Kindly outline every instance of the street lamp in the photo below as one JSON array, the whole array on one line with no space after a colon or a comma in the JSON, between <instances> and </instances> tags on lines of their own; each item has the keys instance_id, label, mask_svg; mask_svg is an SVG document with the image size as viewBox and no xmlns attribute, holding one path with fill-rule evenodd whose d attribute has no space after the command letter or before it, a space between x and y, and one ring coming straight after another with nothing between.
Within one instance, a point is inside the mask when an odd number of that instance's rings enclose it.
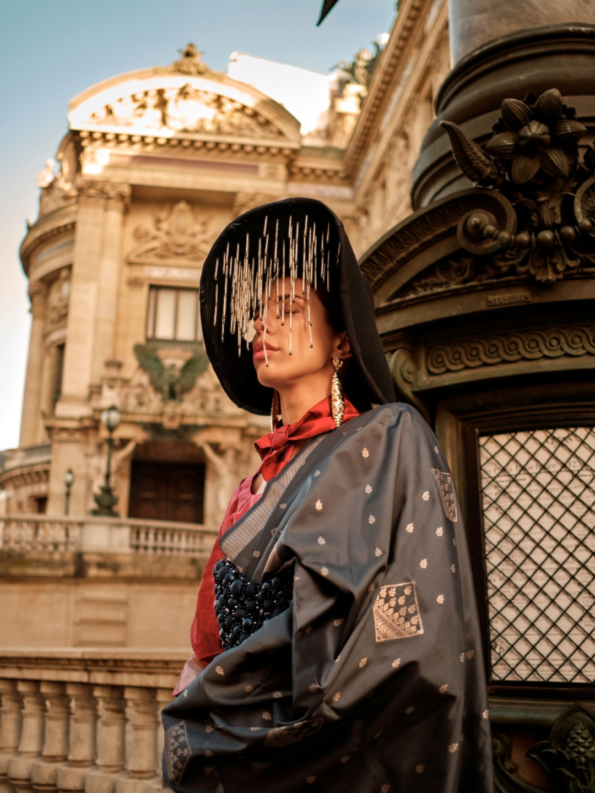
<instances>
[{"instance_id":1,"label":"street lamp","mask_svg":"<svg viewBox=\"0 0 595 793\"><path fill-rule=\"evenodd\" d=\"M111 458L113 442L113 432L119 426L121 419L121 414L117 407L112 405L111 407L101 413L101 419L109 432L107 443L107 460L104 484L100 487L100 493L93 495L97 506L91 513L96 516L119 517L119 513L113 509L118 500L112 491L110 479L111 475Z\"/></svg>"},{"instance_id":2,"label":"street lamp","mask_svg":"<svg viewBox=\"0 0 595 793\"><path fill-rule=\"evenodd\" d=\"M75 479L75 476L72 469L68 469L63 476L63 481L66 489L65 496L65 503L64 514L67 515L69 514L69 510L70 492Z\"/></svg>"}]
</instances>

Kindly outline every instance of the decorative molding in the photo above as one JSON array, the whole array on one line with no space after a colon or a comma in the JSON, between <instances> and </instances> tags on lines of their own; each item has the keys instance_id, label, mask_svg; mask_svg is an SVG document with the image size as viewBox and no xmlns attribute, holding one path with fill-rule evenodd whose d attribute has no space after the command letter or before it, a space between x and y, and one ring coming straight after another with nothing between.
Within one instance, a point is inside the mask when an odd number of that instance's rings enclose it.
<instances>
[{"instance_id":1,"label":"decorative molding","mask_svg":"<svg viewBox=\"0 0 595 793\"><path fill-rule=\"evenodd\" d=\"M179 87L153 88L120 97L105 105L82 122L85 126L117 128L147 134L151 132L157 137L179 133L193 133L240 138L245 137L280 141L285 139L285 134L272 122L256 110L228 96L187 83Z\"/></svg>"},{"instance_id":2,"label":"decorative molding","mask_svg":"<svg viewBox=\"0 0 595 793\"><path fill-rule=\"evenodd\" d=\"M78 176L75 181L75 185L78 191L79 197L109 199L121 200L126 208L129 203L131 195L131 185L127 183L115 182L104 180L96 180L85 178Z\"/></svg>"},{"instance_id":3,"label":"decorative molding","mask_svg":"<svg viewBox=\"0 0 595 793\"><path fill-rule=\"evenodd\" d=\"M152 230L140 224L132 232L137 245L127 256L127 261L131 264L163 264L167 262L178 264L182 259L193 263L201 262L207 254L217 235L217 231L211 230L212 214L196 216L194 208L184 200L173 205L165 204L160 213L155 216Z\"/></svg>"},{"instance_id":4,"label":"decorative molding","mask_svg":"<svg viewBox=\"0 0 595 793\"><path fill-rule=\"evenodd\" d=\"M528 93L524 100L506 99L501 103L501 116L494 128L494 133L484 146L480 146L453 122L443 121L442 125L448 134L454 157L462 172L478 186L499 192L508 199L516 215L514 230L501 231L489 216L476 212L470 215L459 239L463 247L471 253L479 253L482 242L496 247L484 253L493 253L492 262L503 273L529 274L536 282L551 284L564 277L566 272L595 262L595 149L589 145L581 164L577 145L587 132L587 128L577 120L575 109L565 106L560 91L553 87L537 97Z\"/></svg>"},{"instance_id":5,"label":"decorative molding","mask_svg":"<svg viewBox=\"0 0 595 793\"><path fill-rule=\"evenodd\" d=\"M46 331L54 330L56 326L63 324L66 321L68 314L70 291L70 267L65 267L60 270L58 277L50 286L48 296L47 310Z\"/></svg>"},{"instance_id":6,"label":"decorative molding","mask_svg":"<svg viewBox=\"0 0 595 793\"><path fill-rule=\"evenodd\" d=\"M210 69L202 60L203 51L199 51L194 43L189 43L186 48L179 50L182 58L175 60L169 67L155 67L154 74L184 74L194 76L201 76L213 79L222 79L224 75L220 72L216 72Z\"/></svg>"},{"instance_id":7,"label":"decorative molding","mask_svg":"<svg viewBox=\"0 0 595 793\"><path fill-rule=\"evenodd\" d=\"M575 705L570 708L553 724L548 740L539 742L526 752L526 756L537 763L545 774L544 784L549 784L549 789L555 793L592 793L595 783L595 720L592 714L580 705ZM545 789L526 782L517 772L519 768L512 758L512 742L509 736L503 733L493 732L494 766L497 789L502 793L538 793Z\"/></svg>"},{"instance_id":8,"label":"decorative molding","mask_svg":"<svg viewBox=\"0 0 595 793\"><path fill-rule=\"evenodd\" d=\"M362 257L362 268L375 291L394 272L415 256L455 233L462 217L482 207L497 217L504 228L507 221L504 199L493 191L467 190L448 197L415 213L392 229Z\"/></svg>"},{"instance_id":9,"label":"decorative molding","mask_svg":"<svg viewBox=\"0 0 595 793\"><path fill-rule=\"evenodd\" d=\"M494 365L551 358L595 356L595 325L578 325L565 328L557 328L496 335L448 344L434 345L428 350L426 363L428 371L431 375L437 375Z\"/></svg>"},{"instance_id":10,"label":"decorative molding","mask_svg":"<svg viewBox=\"0 0 595 793\"><path fill-rule=\"evenodd\" d=\"M413 391L413 386L415 378L416 368L415 362L413 356L414 344L406 340L401 339L396 350L388 358L389 367L395 387L397 395L401 396L403 400L417 408L427 422L431 425L429 411L425 404Z\"/></svg>"}]
</instances>

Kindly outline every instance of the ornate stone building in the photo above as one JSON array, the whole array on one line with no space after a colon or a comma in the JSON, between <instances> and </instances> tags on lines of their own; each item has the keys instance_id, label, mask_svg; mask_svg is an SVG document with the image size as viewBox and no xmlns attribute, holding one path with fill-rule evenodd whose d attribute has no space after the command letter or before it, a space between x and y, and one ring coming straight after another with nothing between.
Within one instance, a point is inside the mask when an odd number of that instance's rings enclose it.
<instances>
[{"instance_id":1,"label":"ornate stone building","mask_svg":"<svg viewBox=\"0 0 595 793\"><path fill-rule=\"evenodd\" d=\"M9 616L0 627L0 646L185 647L199 576L233 487L257 464L252 442L266 431L269 421L241 412L225 397L204 358L196 306L201 264L216 235L236 215L260 203L294 195L314 196L328 203L344 221L359 255L411 210L408 180L432 113L433 95L449 68L446 0L403 0L392 32L373 55L364 48L327 78L233 53L229 76L211 71L191 44L172 65L118 75L88 89L69 103L68 130L56 154L37 178L41 189L38 219L29 227L20 252L29 283L32 323L19 449L8 451L0 478L6 514L0 558L0 607ZM115 404L123 417L113 436L111 475L119 518L94 517L95 500L105 476L108 434L100 414ZM300 120L281 104L282 99L299 115L294 89L296 80L305 80L319 107L313 122L311 106ZM65 472L75 475L66 512ZM274 83L276 101L262 91Z\"/></svg>"},{"instance_id":2,"label":"ornate stone building","mask_svg":"<svg viewBox=\"0 0 595 793\"><path fill-rule=\"evenodd\" d=\"M218 525L232 485L256 463L251 445L267 424L234 408L222 392L209 369L187 361L203 356L196 302L201 263L216 235L234 216L257 204L291 195L311 195L327 201L343 219L359 254L410 211L409 175L431 117L433 96L449 67L446 2L415 0L402 4L392 33L379 58L362 49L352 64L329 81L329 104L324 123L313 134L301 135L299 120L253 86L210 71L192 45L171 66L118 75L85 91L69 104L69 131L58 148L59 173L55 175L50 162L41 176L40 216L29 228L20 251L30 286L32 324L20 443L8 456L0 482L7 494L7 513L63 514L65 501L64 473L71 468L75 478L70 497L70 514L89 515L105 470L107 433L100 420L101 411L114 403L123 414L115 436L112 472L120 515ZM183 490L189 478L205 495L189 509ZM143 495L149 482L160 481L163 492L148 505Z\"/></svg>"}]
</instances>

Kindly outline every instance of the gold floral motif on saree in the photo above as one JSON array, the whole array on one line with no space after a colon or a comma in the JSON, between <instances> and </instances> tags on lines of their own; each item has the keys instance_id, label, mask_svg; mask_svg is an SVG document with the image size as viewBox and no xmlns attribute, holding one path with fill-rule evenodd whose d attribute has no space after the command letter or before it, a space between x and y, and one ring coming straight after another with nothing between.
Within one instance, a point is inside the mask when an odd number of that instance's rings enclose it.
<instances>
[{"instance_id":1,"label":"gold floral motif on saree","mask_svg":"<svg viewBox=\"0 0 595 793\"><path fill-rule=\"evenodd\" d=\"M457 511L455 491L452 475L447 472L443 472L437 469L431 469L436 482L445 513L448 519L453 522L457 522Z\"/></svg>"},{"instance_id":2,"label":"gold floral motif on saree","mask_svg":"<svg viewBox=\"0 0 595 793\"><path fill-rule=\"evenodd\" d=\"M417 598L415 585L412 581L381 587L373 607L373 615L375 628L376 642L405 638L422 634L423 628Z\"/></svg>"},{"instance_id":3,"label":"gold floral motif on saree","mask_svg":"<svg viewBox=\"0 0 595 793\"><path fill-rule=\"evenodd\" d=\"M187 735L186 726L184 721L180 721L179 723L171 727L165 732L164 751L167 770L169 779L176 784L180 782L187 763L190 757L191 753Z\"/></svg>"},{"instance_id":4,"label":"gold floral motif on saree","mask_svg":"<svg viewBox=\"0 0 595 793\"><path fill-rule=\"evenodd\" d=\"M271 729L268 734L264 744L265 748L279 748L300 742L310 737L318 732L321 728L323 723L323 719L313 719L315 720L303 721L292 725Z\"/></svg>"}]
</instances>

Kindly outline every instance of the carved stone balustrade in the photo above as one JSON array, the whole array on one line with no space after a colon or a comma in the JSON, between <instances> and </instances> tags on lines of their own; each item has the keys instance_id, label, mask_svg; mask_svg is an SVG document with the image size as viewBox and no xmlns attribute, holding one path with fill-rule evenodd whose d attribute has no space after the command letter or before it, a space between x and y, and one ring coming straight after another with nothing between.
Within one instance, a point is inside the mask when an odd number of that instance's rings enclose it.
<instances>
[{"instance_id":1,"label":"carved stone balustrade","mask_svg":"<svg viewBox=\"0 0 595 793\"><path fill-rule=\"evenodd\" d=\"M0 793L24 791L79 793L154 793L161 788L161 757L163 742L160 718L161 708L171 700L171 693L188 653L183 651L69 650L33 650L29 651L0 651Z\"/></svg>"},{"instance_id":2,"label":"carved stone balustrade","mask_svg":"<svg viewBox=\"0 0 595 793\"><path fill-rule=\"evenodd\" d=\"M133 553L201 557L208 557L218 532L214 528L188 523L146 520L131 518L106 518L51 516L41 514L21 514L0 519L0 550L25 551L68 551Z\"/></svg>"}]
</instances>

